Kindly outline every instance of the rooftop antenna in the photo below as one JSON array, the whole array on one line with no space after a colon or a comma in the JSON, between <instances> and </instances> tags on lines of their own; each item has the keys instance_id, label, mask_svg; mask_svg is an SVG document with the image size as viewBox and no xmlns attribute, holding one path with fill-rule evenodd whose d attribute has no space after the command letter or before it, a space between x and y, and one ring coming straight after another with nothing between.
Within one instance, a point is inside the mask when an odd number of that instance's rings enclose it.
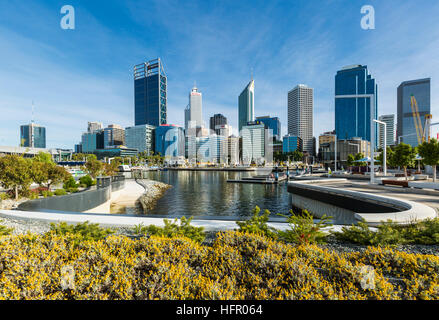
<instances>
[{"instance_id":1,"label":"rooftop antenna","mask_svg":"<svg viewBox=\"0 0 439 320\"><path fill-rule=\"evenodd\" d=\"M32 115L31 122L33 125L34 121L34 102L32 99Z\"/></svg>"},{"instance_id":2,"label":"rooftop antenna","mask_svg":"<svg viewBox=\"0 0 439 320\"><path fill-rule=\"evenodd\" d=\"M251 69L251 80L253 80L253 66Z\"/></svg>"}]
</instances>

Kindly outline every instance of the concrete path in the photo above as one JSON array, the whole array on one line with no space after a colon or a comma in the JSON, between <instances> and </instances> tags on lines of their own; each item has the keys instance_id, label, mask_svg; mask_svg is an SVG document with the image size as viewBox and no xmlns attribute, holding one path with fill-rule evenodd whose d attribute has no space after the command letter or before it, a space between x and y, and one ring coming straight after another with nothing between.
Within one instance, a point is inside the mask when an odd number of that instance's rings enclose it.
<instances>
[{"instance_id":1,"label":"concrete path","mask_svg":"<svg viewBox=\"0 0 439 320\"><path fill-rule=\"evenodd\" d=\"M145 191L144 187L134 181L136 180L126 179L124 188L118 191L112 192L110 200L103 204L97 207L90 210L86 211L86 213L120 213L125 212L125 207L134 207L138 199L142 196Z\"/></svg>"},{"instance_id":2,"label":"concrete path","mask_svg":"<svg viewBox=\"0 0 439 320\"><path fill-rule=\"evenodd\" d=\"M60 212L34 212L10 210L0 210L0 217L13 219L34 220L46 222L66 222L72 224L82 223L88 221L91 223L97 223L102 226L111 227L133 227L140 224L149 225L164 226L163 218L158 218L138 216L132 216L117 214L101 214ZM199 227L204 227L206 231L215 231L232 230L238 228L236 221L226 220L213 220L193 219L191 225ZM280 222L278 223L273 222L267 224L279 230L285 230L289 228L288 224ZM334 226L332 230L339 230L341 226Z\"/></svg>"}]
</instances>

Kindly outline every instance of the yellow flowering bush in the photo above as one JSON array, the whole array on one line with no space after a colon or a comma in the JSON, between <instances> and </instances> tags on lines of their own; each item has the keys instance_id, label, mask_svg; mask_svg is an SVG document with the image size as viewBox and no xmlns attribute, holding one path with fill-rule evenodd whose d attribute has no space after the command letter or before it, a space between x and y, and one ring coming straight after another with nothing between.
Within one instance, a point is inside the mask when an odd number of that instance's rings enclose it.
<instances>
[{"instance_id":1,"label":"yellow flowering bush","mask_svg":"<svg viewBox=\"0 0 439 320\"><path fill-rule=\"evenodd\" d=\"M426 299L439 299L439 258L435 256L407 254L387 248L369 248L363 252L341 254L313 245L296 246L253 234L230 231L219 234L211 247L183 237L168 238L156 236L136 240L122 236L112 235L100 240L84 239L79 242L73 234L58 235L52 232L41 235L30 234L0 238L0 299L204 299Z\"/></svg>"}]
</instances>

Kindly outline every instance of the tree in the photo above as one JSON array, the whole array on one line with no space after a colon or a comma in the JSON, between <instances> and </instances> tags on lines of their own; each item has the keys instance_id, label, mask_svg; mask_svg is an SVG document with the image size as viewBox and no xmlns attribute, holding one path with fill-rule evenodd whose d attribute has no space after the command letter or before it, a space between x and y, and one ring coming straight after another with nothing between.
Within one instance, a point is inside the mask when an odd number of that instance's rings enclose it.
<instances>
[{"instance_id":1,"label":"tree","mask_svg":"<svg viewBox=\"0 0 439 320\"><path fill-rule=\"evenodd\" d=\"M418 151L419 155L423 158L423 163L426 165L432 166L433 168L433 182L436 182L436 167L439 163L439 143L436 139L432 138L429 142L424 141L423 143L418 146Z\"/></svg>"},{"instance_id":2,"label":"tree","mask_svg":"<svg viewBox=\"0 0 439 320\"><path fill-rule=\"evenodd\" d=\"M102 172L103 168L103 163L95 159L90 159L92 160L88 160L85 165L85 169L89 175L93 177L94 179Z\"/></svg>"},{"instance_id":3,"label":"tree","mask_svg":"<svg viewBox=\"0 0 439 320\"><path fill-rule=\"evenodd\" d=\"M46 163L53 163L52 156L50 153L46 153L41 151L33 158L34 161Z\"/></svg>"},{"instance_id":4,"label":"tree","mask_svg":"<svg viewBox=\"0 0 439 320\"><path fill-rule=\"evenodd\" d=\"M349 154L347 158L347 166L349 167L354 166L355 162L353 161L355 161L355 157L351 154Z\"/></svg>"},{"instance_id":5,"label":"tree","mask_svg":"<svg viewBox=\"0 0 439 320\"><path fill-rule=\"evenodd\" d=\"M50 189L52 184L57 184L63 182L68 179L72 175L63 167L61 167L55 164L51 164L47 166L47 177L48 175L47 186L50 192Z\"/></svg>"},{"instance_id":6,"label":"tree","mask_svg":"<svg viewBox=\"0 0 439 320\"><path fill-rule=\"evenodd\" d=\"M27 190L32 182L31 173L31 165L30 160L18 155L8 155L0 158L0 181L3 186L8 189L10 188L14 189L15 193L15 199L18 200L18 195L19 189L23 190Z\"/></svg>"},{"instance_id":7,"label":"tree","mask_svg":"<svg viewBox=\"0 0 439 320\"><path fill-rule=\"evenodd\" d=\"M396 165L394 166L399 166L404 168L404 174L407 182L408 179L407 174L407 167L412 166L414 165L416 154L416 149L414 148L410 145L404 143L400 143L395 147L394 152L391 158L392 164Z\"/></svg>"},{"instance_id":8,"label":"tree","mask_svg":"<svg viewBox=\"0 0 439 320\"><path fill-rule=\"evenodd\" d=\"M48 168L51 164L44 162L38 160L34 158L32 161L30 171L31 180L41 186L46 183L47 183L49 179L48 174Z\"/></svg>"},{"instance_id":9,"label":"tree","mask_svg":"<svg viewBox=\"0 0 439 320\"><path fill-rule=\"evenodd\" d=\"M358 161L364 158L365 156L364 154L360 152L355 155L355 161ZM365 162L355 162L357 165L363 167L363 166L367 166L367 163Z\"/></svg>"},{"instance_id":10,"label":"tree","mask_svg":"<svg viewBox=\"0 0 439 320\"><path fill-rule=\"evenodd\" d=\"M386 165L391 167L393 166L392 157L394 152L393 151L390 147L387 147L386 150ZM375 159L377 160L379 165L381 166L385 165L383 163L384 153L382 149L380 148L378 151L380 152L379 156Z\"/></svg>"}]
</instances>

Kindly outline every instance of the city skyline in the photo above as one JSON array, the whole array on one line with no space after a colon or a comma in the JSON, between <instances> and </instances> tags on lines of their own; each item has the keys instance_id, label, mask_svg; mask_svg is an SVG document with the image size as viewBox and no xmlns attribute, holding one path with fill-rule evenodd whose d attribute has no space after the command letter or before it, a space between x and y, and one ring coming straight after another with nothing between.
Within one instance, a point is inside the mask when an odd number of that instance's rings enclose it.
<instances>
[{"instance_id":1,"label":"city skyline","mask_svg":"<svg viewBox=\"0 0 439 320\"><path fill-rule=\"evenodd\" d=\"M413 79L431 78L431 109L433 116L437 114L436 99L439 60L437 56L439 32L430 26L438 25L435 12L439 12L439 5L432 1L428 8L406 3L395 6L374 1L378 29L365 31L360 28L361 4L300 3L296 4L267 4L260 2L245 2L234 8L226 4L222 7L210 4L197 9L197 3L174 7L174 2L151 2L155 17L147 23L139 20L136 11L145 12L146 6L121 5L111 1L103 9L95 4L72 1L77 10L77 30L66 31L59 28L58 5L53 1L30 4L12 1L1 4L0 23L1 37L4 48L0 54L2 61L9 61L1 75L0 101L2 110L12 110L1 118L0 145L19 145L18 127L31 119L31 102L35 99L35 117L37 122L47 128L47 147L72 148L83 131L83 124L88 121L98 121L110 124L116 122L127 128L134 124L132 67L137 63L158 57L163 58L169 79L168 94L168 123L184 124L183 110L187 102L187 88L197 79L204 96L204 119L206 123L211 115L221 112L228 118L231 126L237 128L237 96L249 78L252 68L257 85L255 97L255 116L269 115L279 117L284 126L282 136L286 133L287 105L286 100L288 89L300 83L306 83L315 89L314 136L334 129L333 78L337 70L346 65L357 63L367 65L379 85L379 115L396 113L396 88L401 82ZM193 10L199 19L195 23L177 18ZM250 10L251 18L244 23L238 19L242 10ZM334 20L333 15L344 9L347 14ZM290 22L292 16L297 16L297 12L301 13L297 22ZM187 30L178 30L182 23L187 25ZM161 32L167 35L166 40L159 37ZM187 66L182 65L183 60L191 61ZM166 22L162 19L166 14L170 17ZM430 33L419 32L428 27ZM139 38L141 32L148 32ZM232 45L224 46L232 40Z\"/></svg>"}]
</instances>

